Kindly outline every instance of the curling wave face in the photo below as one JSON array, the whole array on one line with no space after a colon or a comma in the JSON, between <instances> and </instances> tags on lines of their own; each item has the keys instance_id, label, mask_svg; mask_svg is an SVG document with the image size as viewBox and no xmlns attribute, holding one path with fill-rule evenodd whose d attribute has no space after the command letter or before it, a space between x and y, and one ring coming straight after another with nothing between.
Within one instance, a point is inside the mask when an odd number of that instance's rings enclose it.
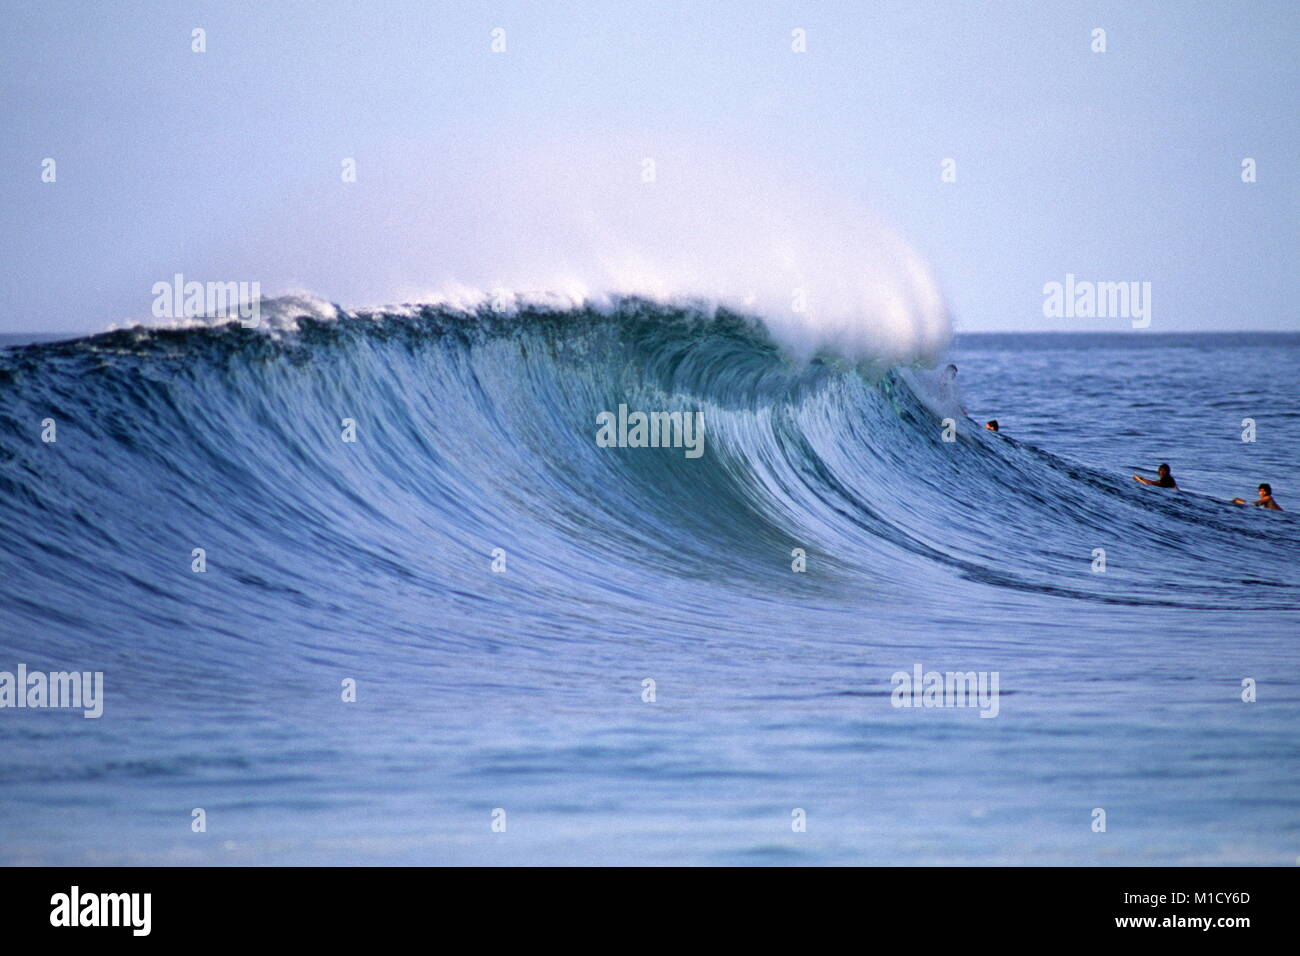
<instances>
[{"instance_id":1,"label":"curling wave face","mask_svg":"<svg viewBox=\"0 0 1300 956\"><path fill-rule=\"evenodd\" d=\"M1041 592L1091 602L1230 609L1292 607L1300 597L1293 581L1242 579L1271 552L1296 548L1286 528L1243 527L1238 514L1209 503L1137 493L1112 476L979 431L924 368L791 360L756 321L734 313L622 299L605 309L523 307L505 315L428 306L396 314L299 316L295 330L271 337L231 326L182 330L124 330L64 344L27 347L6 355L0 378L0 498L8 518L0 541L6 596L0 612L5 630L75 643L112 628L160 638L181 629L215 641L266 620L312 644L385 630L451 637L444 620L549 609L563 620L580 604L634 617L647 605L719 627L748 628L773 601L906 617L908 607L961 606L991 588ZM701 415L703 451L697 458L669 449L600 446L596 416L620 408ZM1086 574L1090 542L1118 542L1142 557L1122 575ZM496 548L504 549L511 574L483 576ZM815 575L791 573L792 550L802 548ZM213 573L190 572L193 548L203 548ZM36 440L45 418L58 424L55 444ZM956 441L943 441L943 418L956 421Z\"/></svg>"}]
</instances>

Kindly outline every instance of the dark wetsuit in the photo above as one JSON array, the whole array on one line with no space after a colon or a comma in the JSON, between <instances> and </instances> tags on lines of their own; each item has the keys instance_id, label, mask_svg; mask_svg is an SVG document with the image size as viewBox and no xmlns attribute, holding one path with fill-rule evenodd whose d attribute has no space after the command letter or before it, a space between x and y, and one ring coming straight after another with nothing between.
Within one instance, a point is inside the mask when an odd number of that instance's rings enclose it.
<instances>
[{"instance_id":1,"label":"dark wetsuit","mask_svg":"<svg viewBox=\"0 0 1300 956\"><path fill-rule=\"evenodd\" d=\"M1154 486L1169 488L1178 488L1172 475L1166 475L1153 482Z\"/></svg>"}]
</instances>

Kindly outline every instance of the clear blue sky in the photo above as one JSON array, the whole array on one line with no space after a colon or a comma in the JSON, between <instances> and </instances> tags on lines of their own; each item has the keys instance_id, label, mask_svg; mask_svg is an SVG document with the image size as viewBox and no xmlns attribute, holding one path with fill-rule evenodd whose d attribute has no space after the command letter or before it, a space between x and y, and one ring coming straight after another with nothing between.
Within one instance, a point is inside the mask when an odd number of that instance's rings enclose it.
<instances>
[{"instance_id":1,"label":"clear blue sky","mask_svg":"<svg viewBox=\"0 0 1300 956\"><path fill-rule=\"evenodd\" d=\"M877 213L917 247L936 273L960 330L1126 330L1127 321L1044 318L1042 285L1071 273L1089 279L1151 281L1154 331L1297 328L1299 3L805 2L655 2L93 3L4 1L0 50L0 332L81 331L149 313L152 284L178 272L201 280L259 280L267 294L296 286L345 304L381 303L452 276L465 262L458 235L481 208L484 222L509 230L509 209L490 209L493 184L556 138L631 143L631 163L673 143L702 142L784 177L791 189L815 188ZM479 223L476 255L491 255L491 229ZM357 158L358 182L341 183L343 157ZM507 54L489 50L494 27L506 28ZM807 30L807 54L791 53L792 29ZM1257 160L1258 182L1241 182L1242 158ZM956 160L957 183L940 182L940 162ZM40 181L45 156L57 161L57 183ZM206 29L207 53L190 50L194 27ZM1093 27L1105 28L1107 53L1091 51Z\"/></svg>"}]
</instances>

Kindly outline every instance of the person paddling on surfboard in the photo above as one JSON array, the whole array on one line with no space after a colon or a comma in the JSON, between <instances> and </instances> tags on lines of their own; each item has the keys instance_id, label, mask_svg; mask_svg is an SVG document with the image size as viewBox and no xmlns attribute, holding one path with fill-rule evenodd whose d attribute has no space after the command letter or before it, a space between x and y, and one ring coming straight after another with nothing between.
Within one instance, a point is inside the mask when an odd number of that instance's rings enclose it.
<instances>
[{"instance_id":1,"label":"person paddling on surfboard","mask_svg":"<svg viewBox=\"0 0 1300 956\"><path fill-rule=\"evenodd\" d=\"M1271 485L1267 483L1261 483L1258 487L1258 499L1250 503L1257 507L1264 508L1270 510L1283 510L1273 497L1271 490ZM1232 503L1240 505L1245 505L1249 503L1241 498L1233 498Z\"/></svg>"},{"instance_id":2,"label":"person paddling on surfboard","mask_svg":"<svg viewBox=\"0 0 1300 956\"><path fill-rule=\"evenodd\" d=\"M1158 478L1154 480L1135 474L1132 477L1137 481L1144 484L1178 490L1178 486L1171 473L1170 467L1166 462L1159 465L1157 470Z\"/></svg>"}]
</instances>

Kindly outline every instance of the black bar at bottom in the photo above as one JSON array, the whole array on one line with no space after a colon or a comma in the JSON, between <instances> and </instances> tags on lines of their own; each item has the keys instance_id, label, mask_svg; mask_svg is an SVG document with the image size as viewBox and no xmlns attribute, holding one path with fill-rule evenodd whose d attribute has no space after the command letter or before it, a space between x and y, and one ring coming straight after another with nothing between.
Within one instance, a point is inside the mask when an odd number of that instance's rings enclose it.
<instances>
[{"instance_id":1,"label":"black bar at bottom","mask_svg":"<svg viewBox=\"0 0 1300 956\"><path fill-rule=\"evenodd\" d=\"M560 933L569 943L585 937L615 945L619 925L629 940L660 938L675 926L691 924L693 937L719 935L735 941L779 931L812 937L840 928L863 940L879 929L939 940L954 933L970 942L1026 938L1174 938L1182 942L1192 935L1228 945L1260 930L1279 935L1294 927L1295 870L1287 869L1221 868L959 868L677 869L197 868L13 868L1 873L0 915L7 942L34 935L52 943L61 935L73 942L155 940L202 943L287 940L299 945L375 942L393 934L443 932L456 926L491 939L512 931L528 935Z\"/></svg>"}]
</instances>

